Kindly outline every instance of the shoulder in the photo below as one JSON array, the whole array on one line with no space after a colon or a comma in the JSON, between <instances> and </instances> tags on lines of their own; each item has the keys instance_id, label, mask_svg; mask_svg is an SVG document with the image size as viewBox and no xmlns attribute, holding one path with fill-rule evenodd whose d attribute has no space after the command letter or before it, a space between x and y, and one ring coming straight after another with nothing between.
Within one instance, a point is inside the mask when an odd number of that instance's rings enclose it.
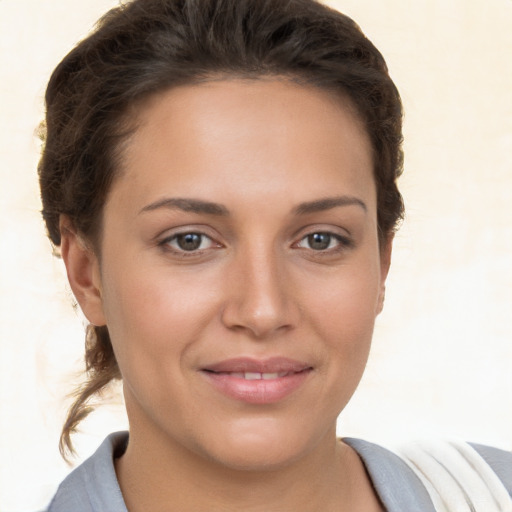
<instances>
[{"instance_id":1,"label":"shoulder","mask_svg":"<svg viewBox=\"0 0 512 512\"><path fill-rule=\"evenodd\" d=\"M376 491L389 512L412 510L432 511L437 510L458 510L461 504L484 504L486 512L499 511L512 511L512 453L495 448L455 441L426 441L412 442L401 445L392 451L372 443L355 439L345 439L359 454L365 465Z\"/></svg>"},{"instance_id":2,"label":"shoulder","mask_svg":"<svg viewBox=\"0 0 512 512\"><path fill-rule=\"evenodd\" d=\"M343 441L354 449L358 454L363 462L377 494L388 512L409 512L413 510L420 510L424 512L436 512L428 492L420 480L403 459L391 451L379 445L355 438L344 438Z\"/></svg>"},{"instance_id":3,"label":"shoulder","mask_svg":"<svg viewBox=\"0 0 512 512\"><path fill-rule=\"evenodd\" d=\"M99 512L107 510L111 512L127 512L115 472L114 457L119 450L124 450L128 437L128 432L118 432L108 436L93 455L72 471L60 485L46 512Z\"/></svg>"},{"instance_id":4,"label":"shoulder","mask_svg":"<svg viewBox=\"0 0 512 512\"><path fill-rule=\"evenodd\" d=\"M512 452L507 451L492 447L474 443L469 443L472 447L485 461L493 470L503 483L510 496L512 496Z\"/></svg>"}]
</instances>

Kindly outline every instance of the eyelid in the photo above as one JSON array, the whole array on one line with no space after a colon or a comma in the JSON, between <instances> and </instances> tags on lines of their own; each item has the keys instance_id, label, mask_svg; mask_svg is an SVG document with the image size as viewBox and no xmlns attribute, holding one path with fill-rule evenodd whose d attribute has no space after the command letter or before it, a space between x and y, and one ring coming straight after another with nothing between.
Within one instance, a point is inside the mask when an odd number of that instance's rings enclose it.
<instances>
[{"instance_id":1,"label":"eyelid","mask_svg":"<svg viewBox=\"0 0 512 512\"><path fill-rule=\"evenodd\" d=\"M300 239L297 243L297 246L302 247L300 244L314 235L326 235L331 238L330 243L333 239L339 243L345 243L346 239L345 238L333 233L325 232L313 232L313 233L306 235ZM329 250L329 247L324 250L326 251Z\"/></svg>"},{"instance_id":2,"label":"eyelid","mask_svg":"<svg viewBox=\"0 0 512 512\"><path fill-rule=\"evenodd\" d=\"M340 237L344 239L353 239L353 236L350 230L344 227L330 224L315 223L304 226L297 230L292 234L291 238L295 240L303 239L305 237L312 234L319 233L324 233L329 234L333 236Z\"/></svg>"},{"instance_id":3,"label":"eyelid","mask_svg":"<svg viewBox=\"0 0 512 512\"><path fill-rule=\"evenodd\" d=\"M220 248L224 245L218 241L216 237L209 233L210 230L203 226L186 225L164 231L164 233L157 238L157 246L166 252L175 254L186 257L197 256L213 248ZM195 234L210 240L210 247L188 251L187 251L178 247L173 247L170 242L177 239L177 237L186 235L188 234Z\"/></svg>"},{"instance_id":4,"label":"eyelid","mask_svg":"<svg viewBox=\"0 0 512 512\"><path fill-rule=\"evenodd\" d=\"M185 233L180 233L170 236L163 242L167 245L171 245L171 242L176 241L181 237L185 237L188 235L195 235L201 238L201 246L205 239L209 240L212 245L215 242L210 237L202 233L192 232L187 232ZM197 252L204 249L199 248L195 250L187 251L187 250L172 246L178 251L181 252L181 251L186 252Z\"/></svg>"},{"instance_id":5,"label":"eyelid","mask_svg":"<svg viewBox=\"0 0 512 512\"><path fill-rule=\"evenodd\" d=\"M323 256L330 255L342 252L352 248L355 246L355 242L352 236L347 229L330 225L329 226L316 224L308 226L299 230L294 237L293 248L301 249L319 256ZM315 234L326 234L338 241L337 247L321 250L316 250L312 248L302 247L298 245L306 239L306 238Z\"/></svg>"}]
</instances>

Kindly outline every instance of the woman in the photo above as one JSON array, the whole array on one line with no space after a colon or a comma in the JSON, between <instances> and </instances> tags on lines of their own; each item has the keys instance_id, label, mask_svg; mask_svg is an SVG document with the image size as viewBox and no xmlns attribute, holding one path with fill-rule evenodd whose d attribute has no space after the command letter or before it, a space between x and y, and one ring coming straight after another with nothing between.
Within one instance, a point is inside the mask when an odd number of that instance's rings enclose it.
<instances>
[{"instance_id":1,"label":"woman","mask_svg":"<svg viewBox=\"0 0 512 512\"><path fill-rule=\"evenodd\" d=\"M89 322L86 358L89 378L69 414L62 436L62 449L71 449L70 434L88 411L87 400L114 379L122 378L131 433L110 436L95 454L64 481L50 505L49 511L232 510L439 510L443 499L394 454L360 440L336 440L335 420L354 392L366 364L375 317L382 309L393 235L404 208L395 182L401 171L401 103L382 56L349 18L309 0L209 0L205 1L135 0L106 14L95 33L79 44L56 69L47 89L47 136L40 168L43 214L52 243L61 250L73 292ZM497 511L508 505L508 474L497 467L511 462L508 454L478 448L483 458L497 457L496 472L465 447L456 451L484 468L478 473Z\"/></svg>"}]
</instances>

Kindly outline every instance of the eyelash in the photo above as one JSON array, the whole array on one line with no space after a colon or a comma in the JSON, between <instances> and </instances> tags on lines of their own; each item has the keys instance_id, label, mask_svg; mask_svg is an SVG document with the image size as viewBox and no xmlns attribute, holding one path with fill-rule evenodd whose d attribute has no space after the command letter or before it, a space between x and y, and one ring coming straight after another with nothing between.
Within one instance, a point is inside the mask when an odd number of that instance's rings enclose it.
<instances>
[{"instance_id":1,"label":"eyelash","mask_svg":"<svg viewBox=\"0 0 512 512\"><path fill-rule=\"evenodd\" d=\"M191 257L196 256L213 247L221 247L221 245L217 243L209 236L204 233L197 231L186 231L174 234L164 239L157 244L166 251L172 252L178 254L182 257ZM189 250L180 247L176 247L171 244L174 242L179 243L180 236L184 238L188 236L193 236L200 237L200 244L198 248ZM209 240L212 246L212 247L201 248L201 246L205 240Z\"/></svg>"},{"instance_id":2,"label":"eyelash","mask_svg":"<svg viewBox=\"0 0 512 512\"><path fill-rule=\"evenodd\" d=\"M352 248L355 245L349 237L328 231L317 230L309 233L302 237L295 245L295 246L299 248L313 251L314 254L319 256L336 254L345 250ZM310 243L312 242L311 238L317 236L324 236L328 237L328 246L324 249L314 249L311 247L305 247L300 245L305 241ZM331 247L332 241L336 241L336 247Z\"/></svg>"},{"instance_id":3,"label":"eyelash","mask_svg":"<svg viewBox=\"0 0 512 512\"><path fill-rule=\"evenodd\" d=\"M183 257L190 257L199 256L209 249L222 247L220 243L215 242L211 237L199 231L194 230L177 233L165 238L157 244L166 251L172 252ZM354 243L350 238L333 232L319 230L310 232L303 236L298 242L294 243L292 247L311 251L316 256L333 255L344 251L353 247ZM180 237L199 237L199 247L188 250L172 244L179 244ZM328 237L328 246L323 249L315 249L310 246L308 248L301 245L304 242L309 243L313 242L312 237L323 237ZM206 240L210 242L209 247L201 247ZM331 247L333 240L336 244L336 247Z\"/></svg>"}]
</instances>

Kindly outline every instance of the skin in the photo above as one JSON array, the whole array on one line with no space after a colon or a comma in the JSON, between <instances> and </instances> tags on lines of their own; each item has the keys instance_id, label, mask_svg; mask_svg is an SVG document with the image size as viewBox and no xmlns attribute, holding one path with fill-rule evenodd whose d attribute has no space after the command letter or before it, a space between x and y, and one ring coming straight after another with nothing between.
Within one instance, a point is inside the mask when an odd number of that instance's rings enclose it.
<instances>
[{"instance_id":1,"label":"skin","mask_svg":"<svg viewBox=\"0 0 512 512\"><path fill-rule=\"evenodd\" d=\"M382 510L360 461L351 448L336 439L336 419L356 388L366 364L376 315L381 312L392 241L379 245L370 141L348 100L280 79L266 80L222 80L176 88L154 96L139 108L139 125L124 154L124 163L105 204L99 254L75 232L66 217L61 218L62 252L72 289L91 324L107 325L121 371L130 426L130 441L126 454L115 463L118 477L129 510L227 511ZM253 404L228 397L213 387L201 370L214 362L241 356L259 359L282 356L306 362L312 368L301 385L283 399L271 404ZM202 233L199 250L183 251L177 234ZM310 244L313 233L325 233L326 249ZM190 208L190 199L216 203L216 208Z\"/></svg>"}]
</instances>

